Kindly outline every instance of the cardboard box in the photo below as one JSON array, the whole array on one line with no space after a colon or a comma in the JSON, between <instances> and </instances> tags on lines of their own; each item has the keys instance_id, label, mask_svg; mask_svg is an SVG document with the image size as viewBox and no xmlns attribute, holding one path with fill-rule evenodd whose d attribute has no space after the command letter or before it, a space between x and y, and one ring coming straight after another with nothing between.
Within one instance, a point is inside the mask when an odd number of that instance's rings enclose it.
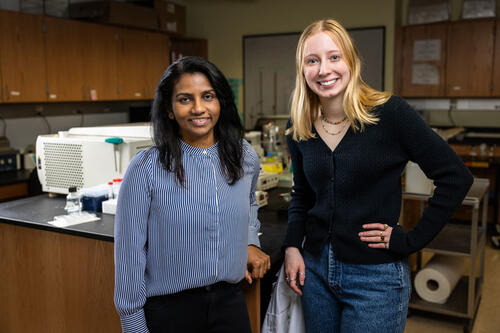
<instances>
[{"instance_id":1,"label":"cardboard box","mask_svg":"<svg viewBox=\"0 0 500 333\"><path fill-rule=\"evenodd\" d=\"M89 19L95 21L123 26L149 29L154 30L158 30L158 21L155 9L123 2L105 1L93 1L95 2L74 3L69 5L69 13L71 18L78 19Z\"/></svg>"},{"instance_id":2,"label":"cardboard box","mask_svg":"<svg viewBox=\"0 0 500 333\"><path fill-rule=\"evenodd\" d=\"M161 0L154 0L154 6L158 16L159 27L161 31L164 31L169 33L174 34L182 35L186 33L186 7L178 4L167 1Z\"/></svg>"}]
</instances>

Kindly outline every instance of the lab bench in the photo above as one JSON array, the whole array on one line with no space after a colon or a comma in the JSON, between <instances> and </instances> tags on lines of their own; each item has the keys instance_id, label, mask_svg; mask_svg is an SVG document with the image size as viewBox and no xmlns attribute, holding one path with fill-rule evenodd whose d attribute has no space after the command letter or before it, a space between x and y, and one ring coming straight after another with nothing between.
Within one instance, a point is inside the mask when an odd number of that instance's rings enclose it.
<instances>
[{"instance_id":1,"label":"lab bench","mask_svg":"<svg viewBox=\"0 0 500 333\"><path fill-rule=\"evenodd\" d=\"M0 288L2 299L0 303L0 327L7 332L120 332L120 322L113 303L114 273L113 245L114 215L100 214L101 220L72 226L65 228L57 228L47 223L55 216L65 214L64 208L65 202L64 197L51 198L45 194L0 204ZM269 192L269 206L259 209L259 218L262 223L260 240L263 251L270 255L273 269L282 260L281 247L286 227L286 213L287 205L278 195L288 189L274 189ZM260 332L261 311L260 300L262 284L262 293L267 293L270 288L261 280L245 290L253 332Z\"/></svg>"}]
</instances>

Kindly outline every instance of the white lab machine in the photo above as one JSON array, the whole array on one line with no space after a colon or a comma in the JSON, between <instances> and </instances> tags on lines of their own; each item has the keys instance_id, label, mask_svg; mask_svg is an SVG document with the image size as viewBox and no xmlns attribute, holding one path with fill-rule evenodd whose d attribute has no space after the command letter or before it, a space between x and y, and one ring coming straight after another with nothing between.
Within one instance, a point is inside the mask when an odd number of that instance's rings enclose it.
<instances>
[{"instance_id":1,"label":"white lab machine","mask_svg":"<svg viewBox=\"0 0 500 333\"><path fill-rule=\"evenodd\" d=\"M36 165L39 179L42 186L42 190L46 192L68 194L68 187L75 186L79 188L90 187L105 183L114 178L122 178L130 161L136 153L153 145L152 140L152 131L149 123L119 125L96 127L82 127L72 128L68 131L62 131L56 134L38 136L36 146ZM110 138L115 139L114 144L105 140Z\"/></svg>"}]
</instances>

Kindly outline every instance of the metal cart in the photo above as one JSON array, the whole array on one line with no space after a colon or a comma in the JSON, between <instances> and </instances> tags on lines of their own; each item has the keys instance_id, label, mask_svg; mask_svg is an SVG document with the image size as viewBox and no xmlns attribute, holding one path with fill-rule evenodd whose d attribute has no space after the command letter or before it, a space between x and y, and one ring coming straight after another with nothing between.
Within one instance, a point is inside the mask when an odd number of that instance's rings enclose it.
<instances>
[{"instance_id":1,"label":"metal cart","mask_svg":"<svg viewBox=\"0 0 500 333\"><path fill-rule=\"evenodd\" d=\"M453 256L458 256L470 259L469 276L463 276L445 304L439 304L428 302L420 298L414 289L409 304L409 308L463 318L465 321L464 332L467 333L471 331L480 301L484 274L484 258L486 239L489 179L475 178L474 182L462 204L473 207L471 213L472 217L470 225L448 223L432 242L426 247L417 253L417 273L422 267L422 251ZM431 196L421 194L403 193L403 199L420 200L420 216L422 215L426 202ZM478 221L480 207L482 208L481 225Z\"/></svg>"}]
</instances>

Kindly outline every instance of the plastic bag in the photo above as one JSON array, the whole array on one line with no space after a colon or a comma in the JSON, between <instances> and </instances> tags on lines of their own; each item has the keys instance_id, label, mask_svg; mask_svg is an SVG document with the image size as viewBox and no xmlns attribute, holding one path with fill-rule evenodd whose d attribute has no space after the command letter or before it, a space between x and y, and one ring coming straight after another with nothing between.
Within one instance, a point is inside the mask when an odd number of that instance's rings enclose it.
<instances>
[{"instance_id":1,"label":"plastic bag","mask_svg":"<svg viewBox=\"0 0 500 333\"><path fill-rule=\"evenodd\" d=\"M283 264L278 274L278 278L274 285L270 300L261 331L263 333L306 333L304 322L301 300L301 296L295 293L286 283L285 278L284 266Z\"/></svg>"}]
</instances>

